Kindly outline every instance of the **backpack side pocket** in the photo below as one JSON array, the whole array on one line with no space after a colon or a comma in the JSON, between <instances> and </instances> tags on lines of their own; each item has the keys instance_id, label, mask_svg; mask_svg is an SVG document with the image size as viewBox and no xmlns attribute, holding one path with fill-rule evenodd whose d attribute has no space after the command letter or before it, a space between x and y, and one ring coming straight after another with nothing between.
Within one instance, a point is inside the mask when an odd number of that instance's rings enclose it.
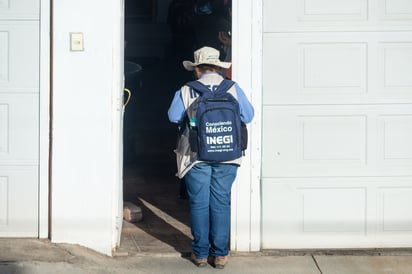
<instances>
[{"instance_id":1,"label":"backpack side pocket","mask_svg":"<svg viewBox=\"0 0 412 274\"><path fill-rule=\"evenodd\" d=\"M198 133L197 129L190 129L189 132L189 140L190 148L192 152L197 152L198 150Z\"/></svg>"}]
</instances>

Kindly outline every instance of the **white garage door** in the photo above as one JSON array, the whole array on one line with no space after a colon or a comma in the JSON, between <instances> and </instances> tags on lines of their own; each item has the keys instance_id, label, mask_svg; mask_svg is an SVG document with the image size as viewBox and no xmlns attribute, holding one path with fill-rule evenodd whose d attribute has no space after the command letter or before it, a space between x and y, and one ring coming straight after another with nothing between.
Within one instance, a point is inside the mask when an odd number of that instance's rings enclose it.
<instances>
[{"instance_id":1,"label":"white garage door","mask_svg":"<svg viewBox=\"0 0 412 274\"><path fill-rule=\"evenodd\" d=\"M39 0L0 0L0 237L29 237L38 236L38 196L39 118Z\"/></svg>"},{"instance_id":2,"label":"white garage door","mask_svg":"<svg viewBox=\"0 0 412 274\"><path fill-rule=\"evenodd\" d=\"M412 246L412 0L300 0L294 1L264 0L264 9L263 150L262 179L262 248L326 248L393 247Z\"/></svg>"}]
</instances>

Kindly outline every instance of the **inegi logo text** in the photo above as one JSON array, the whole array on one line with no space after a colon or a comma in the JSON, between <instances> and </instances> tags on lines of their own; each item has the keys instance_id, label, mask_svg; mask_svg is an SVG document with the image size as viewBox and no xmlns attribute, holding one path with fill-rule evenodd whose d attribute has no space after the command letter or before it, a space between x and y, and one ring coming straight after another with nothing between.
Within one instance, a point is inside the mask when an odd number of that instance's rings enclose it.
<instances>
[{"instance_id":1,"label":"inegi logo text","mask_svg":"<svg viewBox=\"0 0 412 274\"><path fill-rule=\"evenodd\" d=\"M227 135L223 136L207 136L207 144L210 145L218 145L229 144L233 143L233 135Z\"/></svg>"}]
</instances>

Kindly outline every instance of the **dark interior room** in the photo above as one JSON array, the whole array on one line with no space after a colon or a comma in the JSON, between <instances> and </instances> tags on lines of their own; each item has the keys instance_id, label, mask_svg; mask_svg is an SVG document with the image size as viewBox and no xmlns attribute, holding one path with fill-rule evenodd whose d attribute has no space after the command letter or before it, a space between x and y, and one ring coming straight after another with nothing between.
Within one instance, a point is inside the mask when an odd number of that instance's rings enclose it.
<instances>
[{"instance_id":1,"label":"dark interior room","mask_svg":"<svg viewBox=\"0 0 412 274\"><path fill-rule=\"evenodd\" d=\"M226 28L230 28L230 22L223 25L216 7L212 6L202 14L195 9L199 2L215 2L210 1L176 0L125 0L125 87L131 91L131 97L125 109L124 120L124 172L124 202L129 202L141 208L143 219L137 223L124 222L120 249L129 253L150 252L158 253L176 251L184 255L191 252L191 239L189 223L189 207L183 182L176 177L176 162L173 150L177 139L178 125L168 121L167 112L170 103L175 93L185 82L194 80L193 74L182 67L182 60L193 60L193 50L205 45L212 46L221 50L223 58L225 53L219 41L217 27L222 25Z\"/></svg>"}]
</instances>

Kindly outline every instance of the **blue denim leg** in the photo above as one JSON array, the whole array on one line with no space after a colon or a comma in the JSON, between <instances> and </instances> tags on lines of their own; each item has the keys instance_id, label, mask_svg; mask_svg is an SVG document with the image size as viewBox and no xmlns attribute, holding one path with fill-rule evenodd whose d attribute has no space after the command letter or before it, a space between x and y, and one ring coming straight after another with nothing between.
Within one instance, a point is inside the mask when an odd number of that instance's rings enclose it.
<instances>
[{"instance_id":1,"label":"blue denim leg","mask_svg":"<svg viewBox=\"0 0 412 274\"><path fill-rule=\"evenodd\" d=\"M236 176L238 166L225 164L213 164L212 167L210 194L210 242L211 244L210 255L215 256L226 256L228 253L228 247L230 227L230 202L231 188Z\"/></svg>"},{"instance_id":2,"label":"blue denim leg","mask_svg":"<svg viewBox=\"0 0 412 274\"><path fill-rule=\"evenodd\" d=\"M237 166L225 164L215 164L199 163L193 167L185 176L185 180L190 203L191 225L191 229L193 237L192 246L193 253L199 258L206 258L209 254L213 256L224 256L228 254L228 246L230 226L230 198L231 188L237 173Z\"/></svg>"},{"instance_id":3,"label":"blue denim leg","mask_svg":"<svg viewBox=\"0 0 412 274\"><path fill-rule=\"evenodd\" d=\"M205 163L200 163L192 167L185 176L187 191L189 197L191 225L191 230L193 238L192 245L193 253L199 258L207 258L209 254L209 249L210 245L209 240L209 209L210 187L212 169L210 165Z\"/></svg>"}]
</instances>

